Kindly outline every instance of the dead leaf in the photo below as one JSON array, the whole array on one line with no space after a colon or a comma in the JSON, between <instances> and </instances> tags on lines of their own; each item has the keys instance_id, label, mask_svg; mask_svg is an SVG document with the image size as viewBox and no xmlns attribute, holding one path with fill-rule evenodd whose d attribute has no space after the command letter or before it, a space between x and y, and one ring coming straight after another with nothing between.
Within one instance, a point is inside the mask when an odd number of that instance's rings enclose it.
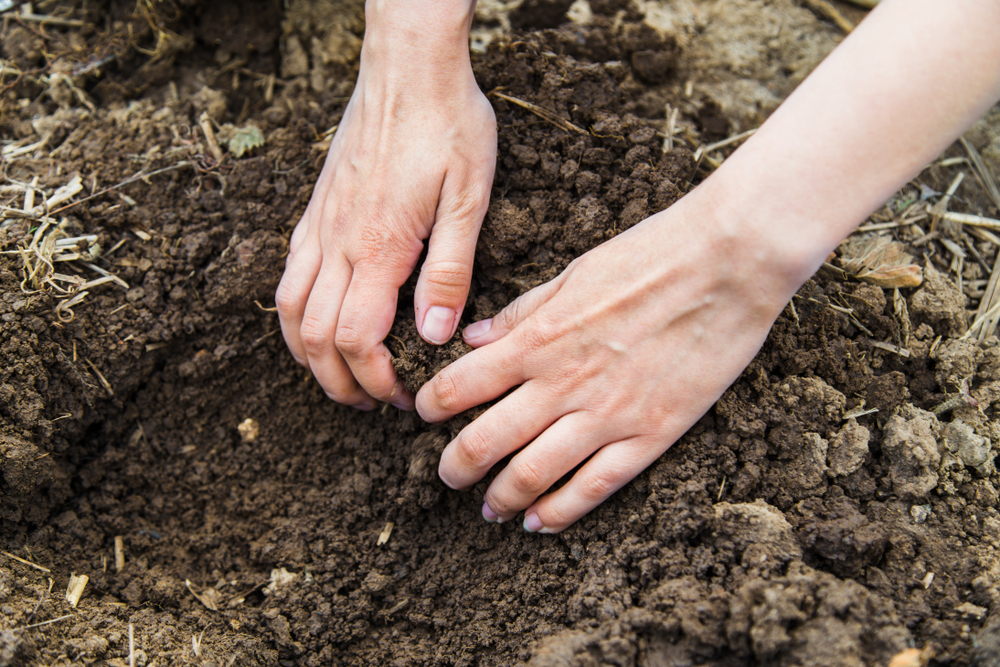
<instances>
[{"instance_id":1,"label":"dead leaf","mask_svg":"<svg viewBox=\"0 0 1000 667\"><path fill-rule=\"evenodd\" d=\"M913 257L905 252L903 245L885 236L872 236L868 237L851 237L841 247L841 265L846 272L858 280L879 286L887 289L919 286L923 279L921 267L913 263Z\"/></svg>"},{"instance_id":2,"label":"dead leaf","mask_svg":"<svg viewBox=\"0 0 1000 667\"><path fill-rule=\"evenodd\" d=\"M189 590L194 596L200 602L208 609L212 611L218 611L218 605L223 600L224 596L213 588L207 587L198 592L189 580L185 580L185 584Z\"/></svg>"},{"instance_id":3,"label":"dead leaf","mask_svg":"<svg viewBox=\"0 0 1000 667\"><path fill-rule=\"evenodd\" d=\"M230 124L226 124L220 128L219 137L227 146L237 159L256 148L265 144L265 139L263 133L256 125L248 124L238 128Z\"/></svg>"}]
</instances>

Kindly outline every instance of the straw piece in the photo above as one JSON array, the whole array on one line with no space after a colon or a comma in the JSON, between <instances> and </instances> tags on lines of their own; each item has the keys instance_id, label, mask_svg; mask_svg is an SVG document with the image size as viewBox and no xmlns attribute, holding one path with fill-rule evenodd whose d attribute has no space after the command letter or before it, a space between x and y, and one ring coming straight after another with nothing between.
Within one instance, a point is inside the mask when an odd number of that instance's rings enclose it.
<instances>
[{"instance_id":1,"label":"straw piece","mask_svg":"<svg viewBox=\"0 0 1000 667\"><path fill-rule=\"evenodd\" d=\"M11 559L46 573L51 573L50 569L39 565L32 562L16 556L9 552L0 550L0 554L1 554Z\"/></svg>"},{"instance_id":2,"label":"straw piece","mask_svg":"<svg viewBox=\"0 0 1000 667\"><path fill-rule=\"evenodd\" d=\"M67 589L66 598L74 608L76 608L89 581L88 575L79 575L71 574Z\"/></svg>"},{"instance_id":3,"label":"straw piece","mask_svg":"<svg viewBox=\"0 0 1000 667\"><path fill-rule=\"evenodd\" d=\"M577 126L568 120L560 116L554 112L539 106L523 100L509 96L494 90L490 95L494 96L526 109L561 129L582 134L587 134L587 131Z\"/></svg>"}]
</instances>

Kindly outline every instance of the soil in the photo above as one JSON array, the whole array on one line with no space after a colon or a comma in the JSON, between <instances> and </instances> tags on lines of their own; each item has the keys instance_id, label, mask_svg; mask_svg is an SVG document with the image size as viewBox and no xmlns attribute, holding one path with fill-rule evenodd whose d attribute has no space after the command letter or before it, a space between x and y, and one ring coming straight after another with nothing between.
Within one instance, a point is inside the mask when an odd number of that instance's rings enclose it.
<instances>
[{"instance_id":1,"label":"soil","mask_svg":"<svg viewBox=\"0 0 1000 667\"><path fill-rule=\"evenodd\" d=\"M2 27L0 55L26 75L2 84L0 136L16 148L46 139L46 145L3 160L2 203L20 210L33 179L41 200L80 175L84 188L57 218L63 236L97 235L101 250L92 261L126 283L97 285L69 312L59 292L22 290L22 255L0 257L0 665L127 663L133 628L136 664L291 665L883 665L909 646L933 648L932 664L996 664L1000 575L996 404L1000 397L1000 341L962 339L997 247L969 238L981 259L958 265L938 241L911 248L925 268L923 286L895 293L823 271L801 289L752 364L709 414L653 466L588 517L558 536L527 535L515 524L485 524L477 503L489 479L467 494L450 491L436 479L437 455L477 410L435 428L393 408L365 415L333 404L287 353L271 309L291 229L304 209L350 90L363 28L362 3L184 2L145 18L129 3L37 3L38 10L82 18L84 28L47 28L13 19ZM675 201L707 172L691 149L757 123L838 40L837 32L791 1L768 3L738 43L719 36L744 24L754 2L631 3L593 0L588 23L560 23L565 2L531 2L501 21L482 10L477 34L505 33L473 58L480 87L544 107L583 130L565 130L494 94L500 153L492 202L479 243L467 321L492 315L517 295L557 275L573 258ZM413 333L410 282L389 343L407 385L416 388L464 350L460 341L432 349ZM204 112L219 125L255 123L267 141L248 155L216 157L200 123ZM0 221L0 250L28 247L38 221L15 215ZM983 191L966 184L954 209L997 216ZM666 105L681 110L673 150L663 151ZM76 609L62 594L72 573L90 578ZM955 169L933 166L920 183L943 192ZM885 215L901 212L922 191L914 184L888 204ZM989 156L996 134L988 119L971 139ZM933 410L957 395L965 378L975 400ZM59 264L59 272L98 275L76 260ZM897 228L902 242L916 241L919 230ZM969 237L949 227L943 235L960 245ZM787 25L783 42L766 28ZM150 175L108 192L140 171Z\"/></svg>"}]
</instances>

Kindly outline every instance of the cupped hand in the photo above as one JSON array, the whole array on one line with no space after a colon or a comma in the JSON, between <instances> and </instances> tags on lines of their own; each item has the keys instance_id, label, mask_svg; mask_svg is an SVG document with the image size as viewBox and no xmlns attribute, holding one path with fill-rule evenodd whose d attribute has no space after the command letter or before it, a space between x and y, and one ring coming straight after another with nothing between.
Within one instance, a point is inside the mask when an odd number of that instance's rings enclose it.
<instances>
[{"instance_id":1,"label":"cupped hand","mask_svg":"<svg viewBox=\"0 0 1000 667\"><path fill-rule=\"evenodd\" d=\"M397 29L393 35L381 36L373 30L366 36L358 82L336 134L309 205L293 233L286 268L275 296L283 335L295 359L310 370L332 400L364 409L374 408L378 399L411 410L414 398L400 385L384 342L396 313L398 291L413 271L428 237L428 249L415 292L415 311L419 334L432 344L442 344L453 336L468 294L476 239L488 204L496 157L496 126L492 108L473 78L466 41L455 39L447 45L420 42L424 35Z\"/></svg>"},{"instance_id":2,"label":"cupped hand","mask_svg":"<svg viewBox=\"0 0 1000 667\"><path fill-rule=\"evenodd\" d=\"M417 394L417 410L426 421L437 422L517 388L464 429L443 453L438 474L455 490L470 487L506 456L518 452L489 485L482 514L489 521L508 521L525 510L524 528L533 532L558 532L570 526L651 464L707 411L750 362L798 283L768 266L767 250L759 240L746 239L735 225L709 219L687 198L577 259L558 278L523 295L492 319L471 324L464 332L465 341L477 349L441 371ZM580 464L584 464L560 489L543 496L551 486Z\"/></svg>"}]
</instances>

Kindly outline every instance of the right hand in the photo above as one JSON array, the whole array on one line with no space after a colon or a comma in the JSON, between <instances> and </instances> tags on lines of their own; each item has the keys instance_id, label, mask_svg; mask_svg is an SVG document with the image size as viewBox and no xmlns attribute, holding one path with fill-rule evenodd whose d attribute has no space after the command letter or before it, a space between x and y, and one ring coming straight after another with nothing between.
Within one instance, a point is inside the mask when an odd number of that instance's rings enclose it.
<instances>
[{"instance_id":1,"label":"right hand","mask_svg":"<svg viewBox=\"0 0 1000 667\"><path fill-rule=\"evenodd\" d=\"M415 289L415 315L419 334L431 344L443 344L453 336L468 295L476 241L488 204L496 160L496 123L492 107L478 87L472 73L467 44L471 11L453 31L426 16L422 26L412 26L404 16L372 16L382 10L370 8L357 85L336 133L310 203L292 235L289 254L276 299L284 339L297 362L308 367L332 400L362 409L374 409L376 400L388 402L401 409L413 409L414 399L400 384L383 341L393 325L399 289L412 273L428 237L428 252Z\"/></svg>"}]
</instances>

